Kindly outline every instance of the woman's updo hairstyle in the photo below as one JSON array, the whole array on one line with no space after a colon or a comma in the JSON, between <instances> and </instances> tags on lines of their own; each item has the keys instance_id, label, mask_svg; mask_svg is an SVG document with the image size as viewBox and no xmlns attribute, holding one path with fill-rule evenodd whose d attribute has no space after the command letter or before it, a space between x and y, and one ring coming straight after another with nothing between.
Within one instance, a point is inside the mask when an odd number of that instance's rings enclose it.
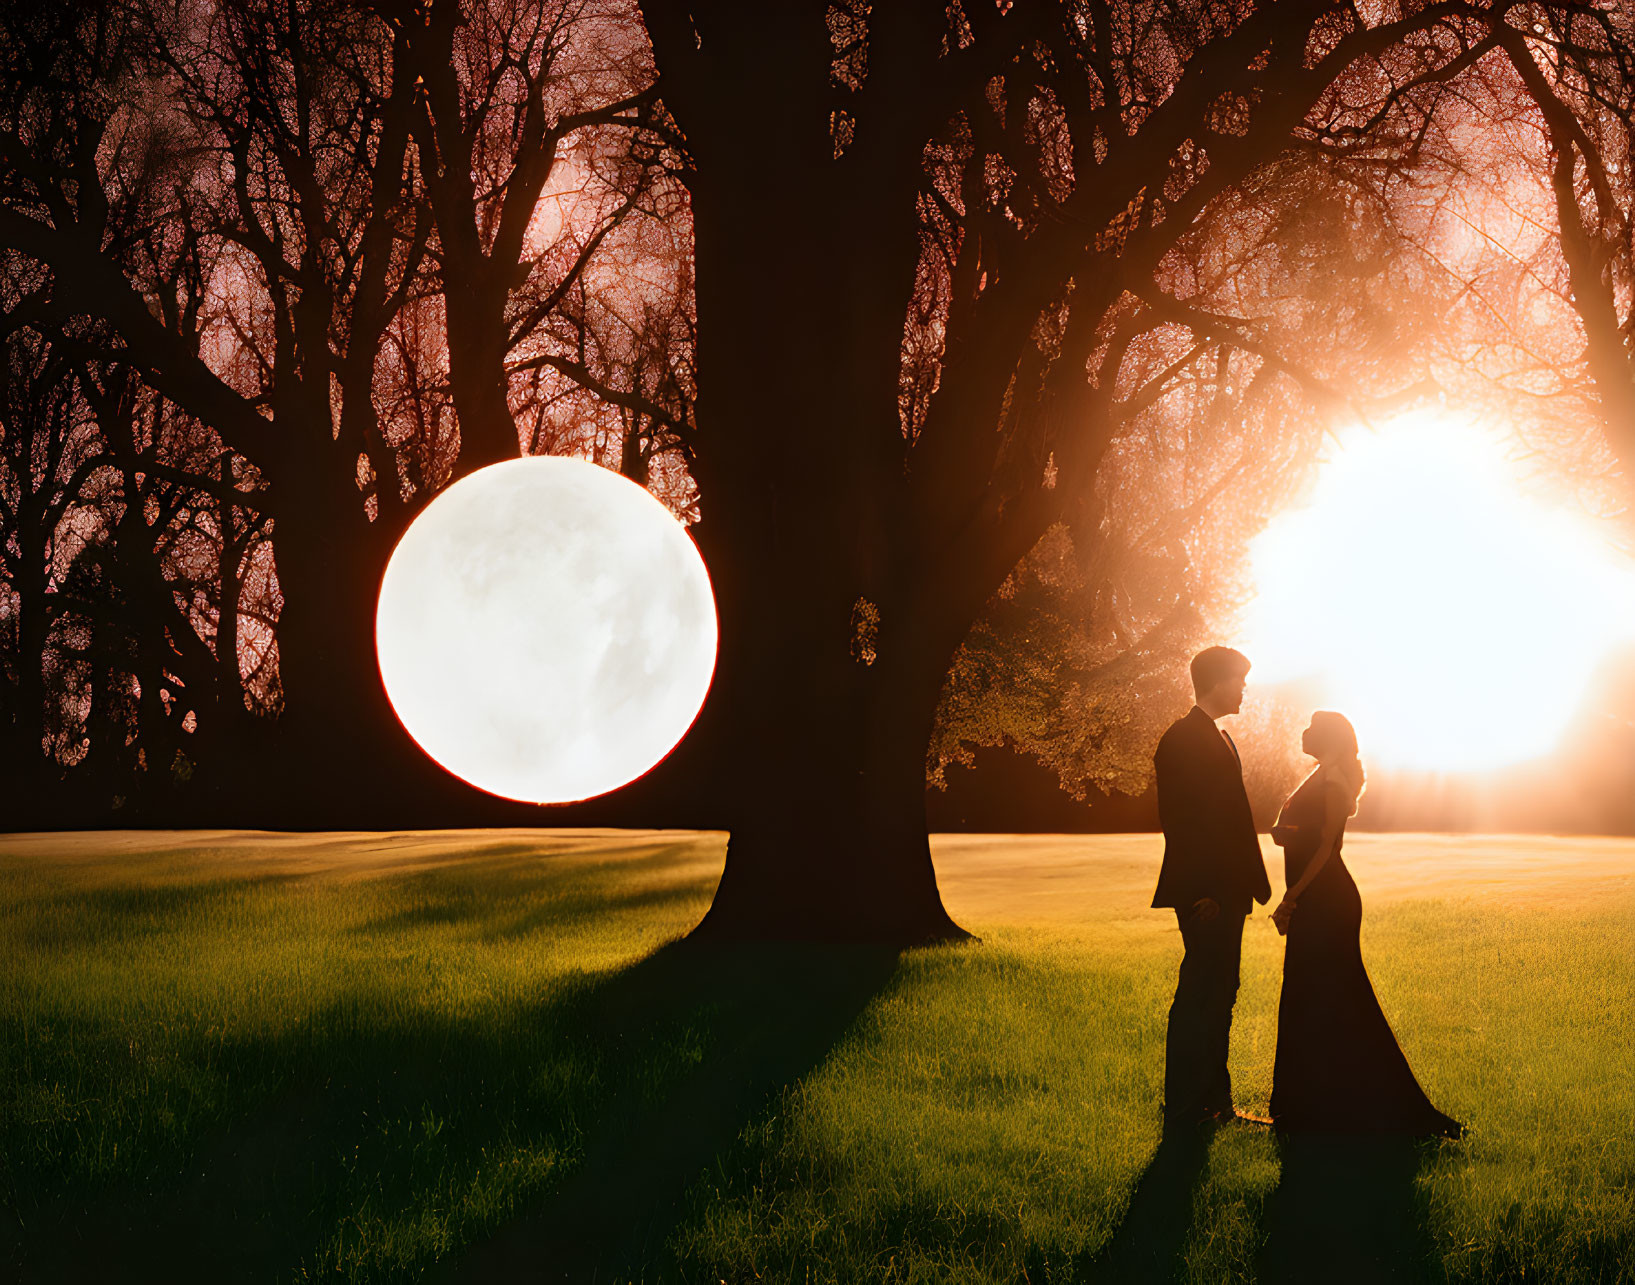
<instances>
[{"instance_id":1,"label":"woman's updo hairstyle","mask_svg":"<svg viewBox=\"0 0 1635 1285\"><path fill-rule=\"evenodd\" d=\"M1350 795L1349 815L1355 815L1366 783L1366 776L1359 758L1358 743L1354 727L1346 717L1334 711L1316 711L1311 718L1310 738L1313 751L1335 774L1335 778Z\"/></svg>"}]
</instances>

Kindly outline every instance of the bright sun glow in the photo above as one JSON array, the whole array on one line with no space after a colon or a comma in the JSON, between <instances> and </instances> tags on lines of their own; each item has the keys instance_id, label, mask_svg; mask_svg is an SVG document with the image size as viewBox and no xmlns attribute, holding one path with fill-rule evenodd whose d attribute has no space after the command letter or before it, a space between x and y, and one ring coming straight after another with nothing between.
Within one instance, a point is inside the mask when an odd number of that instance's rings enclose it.
<instances>
[{"instance_id":1,"label":"bright sun glow","mask_svg":"<svg viewBox=\"0 0 1635 1285\"><path fill-rule=\"evenodd\" d=\"M457 482L431 502L403 536L384 574L377 615L377 651L383 682L397 714L419 745L451 772L491 793L532 802L564 802L599 795L637 778L670 752L698 714L711 680L718 642L714 600L702 559L683 526L649 492L616 474L573 458L535 457L489 466Z\"/></svg>"},{"instance_id":2,"label":"bright sun glow","mask_svg":"<svg viewBox=\"0 0 1635 1285\"><path fill-rule=\"evenodd\" d=\"M1301 694L1348 715L1357 728L1365 759L1390 767L1465 772L1525 761L1549 753L1580 706L1596 665L1618 644L1635 636L1635 570L1592 519L1549 504L1531 491L1498 434L1429 413L1404 416L1375 431L1358 428L1345 435L1322 466L1310 504L1276 518L1251 546L1251 568L1258 595L1248 608L1239 645L1253 661L1252 684L1300 683Z\"/></svg>"}]
</instances>

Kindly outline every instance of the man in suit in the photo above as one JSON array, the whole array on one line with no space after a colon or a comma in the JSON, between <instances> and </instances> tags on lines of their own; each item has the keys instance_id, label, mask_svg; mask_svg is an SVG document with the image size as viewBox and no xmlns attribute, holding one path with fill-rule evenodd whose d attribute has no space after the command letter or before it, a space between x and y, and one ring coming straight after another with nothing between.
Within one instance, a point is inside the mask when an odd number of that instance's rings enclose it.
<instances>
[{"instance_id":1,"label":"man in suit","mask_svg":"<svg viewBox=\"0 0 1635 1285\"><path fill-rule=\"evenodd\" d=\"M1194 657L1190 670L1197 704L1163 734L1154 756L1159 809L1166 847L1152 907L1175 909L1184 945L1184 955L1168 1021L1164 1108L1166 1125L1187 1125L1234 1118L1227 1058L1232 1010L1238 988L1243 924L1253 901L1268 902L1270 887L1235 745L1215 721L1240 710L1250 662L1240 651L1212 646Z\"/></svg>"}]
</instances>

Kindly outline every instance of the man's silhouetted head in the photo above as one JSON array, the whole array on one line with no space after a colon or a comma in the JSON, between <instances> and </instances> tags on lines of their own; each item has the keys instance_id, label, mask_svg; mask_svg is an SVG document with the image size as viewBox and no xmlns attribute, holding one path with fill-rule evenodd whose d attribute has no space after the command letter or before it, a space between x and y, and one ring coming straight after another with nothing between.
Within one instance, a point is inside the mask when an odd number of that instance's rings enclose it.
<instances>
[{"instance_id":1,"label":"man's silhouetted head","mask_svg":"<svg viewBox=\"0 0 1635 1285\"><path fill-rule=\"evenodd\" d=\"M1191 662L1191 676L1197 705L1213 718L1239 712L1247 676L1252 665L1243 653L1228 647L1216 646L1207 648L1196 655Z\"/></svg>"}]
</instances>

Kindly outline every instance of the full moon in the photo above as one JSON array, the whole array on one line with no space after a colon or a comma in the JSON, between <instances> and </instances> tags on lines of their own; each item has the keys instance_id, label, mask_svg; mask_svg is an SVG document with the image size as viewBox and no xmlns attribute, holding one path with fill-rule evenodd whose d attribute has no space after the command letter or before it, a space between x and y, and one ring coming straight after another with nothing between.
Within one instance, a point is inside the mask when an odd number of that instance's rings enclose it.
<instances>
[{"instance_id":1,"label":"full moon","mask_svg":"<svg viewBox=\"0 0 1635 1285\"><path fill-rule=\"evenodd\" d=\"M376 618L377 657L386 692L403 726L428 755L457 777L498 796L538 803L570 802L602 794L640 777L673 750L698 714L710 685L718 643L714 600L702 558L682 524L647 490L585 460L530 456L481 469L447 488L417 516L393 553L383 578Z\"/></svg>"},{"instance_id":2,"label":"full moon","mask_svg":"<svg viewBox=\"0 0 1635 1285\"><path fill-rule=\"evenodd\" d=\"M1364 759L1425 772L1476 771L1527 761L1551 752L1586 698L1588 684L1599 661L1635 635L1635 567L1612 546L1610 525L1547 499L1517 463L1511 443L1494 431L1454 418L1424 412L1346 434L1322 464L1310 503L1277 517L1251 545L1251 573L1258 596L1249 604L1238 644L1253 662L1252 684L1300 683L1303 695L1348 715L1356 726Z\"/></svg>"}]
</instances>

